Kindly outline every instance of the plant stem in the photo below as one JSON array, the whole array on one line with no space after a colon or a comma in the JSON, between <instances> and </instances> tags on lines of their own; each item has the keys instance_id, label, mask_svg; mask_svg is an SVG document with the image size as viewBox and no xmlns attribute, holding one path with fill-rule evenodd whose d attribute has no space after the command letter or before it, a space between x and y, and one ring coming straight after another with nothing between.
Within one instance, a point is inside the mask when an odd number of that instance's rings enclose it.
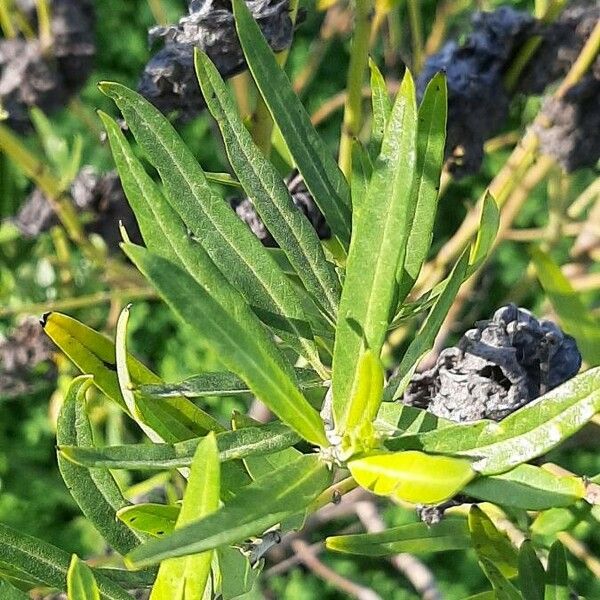
<instances>
[{"instance_id":1,"label":"plant stem","mask_svg":"<svg viewBox=\"0 0 600 600\"><path fill-rule=\"evenodd\" d=\"M161 0L147 0L150 10L151 11L155 21L159 25L168 25L168 17L165 9L163 5Z\"/></svg>"},{"instance_id":2,"label":"plant stem","mask_svg":"<svg viewBox=\"0 0 600 600\"><path fill-rule=\"evenodd\" d=\"M407 5L409 17L409 22L411 34L411 41L413 56L413 68L414 72L418 72L421 68L424 57L423 26L422 28L421 12L419 0L407 0Z\"/></svg>"},{"instance_id":3,"label":"plant stem","mask_svg":"<svg viewBox=\"0 0 600 600\"><path fill-rule=\"evenodd\" d=\"M50 51L53 43L53 39L51 21L50 8L48 0L36 0L38 24L38 32L41 48L44 54Z\"/></svg>"},{"instance_id":4,"label":"plant stem","mask_svg":"<svg viewBox=\"0 0 600 600\"><path fill-rule=\"evenodd\" d=\"M10 12L10 4L11 0L0 0L0 28L6 38L10 39L16 37L16 31L11 19Z\"/></svg>"},{"instance_id":5,"label":"plant stem","mask_svg":"<svg viewBox=\"0 0 600 600\"><path fill-rule=\"evenodd\" d=\"M352 141L358 136L362 122L362 88L367 67L371 26L370 22L372 6L371 0L355 0L355 28L352 42L347 82L347 91L339 153L339 165L346 178L350 180L352 169Z\"/></svg>"}]
</instances>

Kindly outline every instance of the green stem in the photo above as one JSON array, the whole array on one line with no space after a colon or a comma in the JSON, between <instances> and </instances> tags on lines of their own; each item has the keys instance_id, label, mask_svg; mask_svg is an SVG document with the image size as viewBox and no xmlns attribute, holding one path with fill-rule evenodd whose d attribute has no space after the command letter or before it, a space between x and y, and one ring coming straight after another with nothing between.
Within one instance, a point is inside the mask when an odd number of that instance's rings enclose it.
<instances>
[{"instance_id":1,"label":"green stem","mask_svg":"<svg viewBox=\"0 0 600 600\"><path fill-rule=\"evenodd\" d=\"M10 4L11 0L0 0L0 28L4 34L5 38L12 38L16 37L16 31L11 18L10 13Z\"/></svg>"},{"instance_id":2,"label":"green stem","mask_svg":"<svg viewBox=\"0 0 600 600\"><path fill-rule=\"evenodd\" d=\"M165 9L163 5L161 0L148 0L148 5L155 21L159 25L168 25L168 17Z\"/></svg>"},{"instance_id":3,"label":"green stem","mask_svg":"<svg viewBox=\"0 0 600 600\"><path fill-rule=\"evenodd\" d=\"M423 30L419 0L408 0L407 4L409 19L413 56L413 68L416 73L420 70L424 56Z\"/></svg>"},{"instance_id":4,"label":"green stem","mask_svg":"<svg viewBox=\"0 0 600 600\"><path fill-rule=\"evenodd\" d=\"M345 105L339 154L339 165L346 178L350 181L352 170L352 141L359 135L362 122L362 87L368 62L369 44L370 40L372 4L371 0L355 0L355 29L352 41L350 60L347 82L347 93Z\"/></svg>"},{"instance_id":5,"label":"green stem","mask_svg":"<svg viewBox=\"0 0 600 600\"><path fill-rule=\"evenodd\" d=\"M36 0L38 24L38 33L42 51L45 53L49 51L53 42L51 19L49 1L47 0Z\"/></svg>"}]
</instances>

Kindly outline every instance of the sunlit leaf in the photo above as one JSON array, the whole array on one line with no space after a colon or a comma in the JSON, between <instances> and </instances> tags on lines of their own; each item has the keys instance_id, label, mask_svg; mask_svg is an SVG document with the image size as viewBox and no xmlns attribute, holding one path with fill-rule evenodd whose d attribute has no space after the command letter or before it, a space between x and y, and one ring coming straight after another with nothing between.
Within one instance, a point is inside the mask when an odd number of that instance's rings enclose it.
<instances>
[{"instance_id":1,"label":"sunlit leaf","mask_svg":"<svg viewBox=\"0 0 600 600\"><path fill-rule=\"evenodd\" d=\"M347 263L346 275L338 317L333 360L333 411L336 429L341 435L346 431L350 401L356 389L360 356L368 349L379 356L389 323L391 310L395 307L396 274L404 256L414 207L410 200L414 169L417 120L414 82L407 70L395 103L383 141L381 153L375 164L365 200L353 216L353 236Z\"/></svg>"},{"instance_id":2,"label":"sunlit leaf","mask_svg":"<svg viewBox=\"0 0 600 600\"><path fill-rule=\"evenodd\" d=\"M76 465L65 459L59 452L58 457L58 465L65 484L83 513L111 546L119 553L125 554L139 544L140 540L120 522L116 521L115 514L118 510L129 504L123 497L117 484L109 471L104 468L88 468ZM91 378L82 376L75 379L69 388L57 421L57 444L73 446L77 448L94 448L91 426L87 417L85 395L92 382Z\"/></svg>"},{"instance_id":3,"label":"sunlit leaf","mask_svg":"<svg viewBox=\"0 0 600 600\"><path fill-rule=\"evenodd\" d=\"M82 561L75 555L73 555L67 574L67 593L69 600L100 600L100 592L97 586L92 570Z\"/></svg>"},{"instance_id":4,"label":"sunlit leaf","mask_svg":"<svg viewBox=\"0 0 600 600\"><path fill-rule=\"evenodd\" d=\"M582 478L571 476L557 476L544 469L531 465L523 464L506 473L494 476L477 478L466 486L465 493L478 499L495 503L503 506L507 506L529 510L545 510L553 507L570 506L585 496L585 486Z\"/></svg>"},{"instance_id":5,"label":"sunlit leaf","mask_svg":"<svg viewBox=\"0 0 600 600\"><path fill-rule=\"evenodd\" d=\"M518 564L517 551L505 535L499 531L489 517L475 504L470 510L468 519L469 529L471 533L473 545L480 561L487 560L494 564L497 569L507 578L511 578L517 575L518 569Z\"/></svg>"},{"instance_id":6,"label":"sunlit leaf","mask_svg":"<svg viewBox=\"0 0 600 600\"><path fill-rule=\"evenodd\" d=\"M360 485L379 495L389 496L393 499L422 504L435 504L448 499L460 491L475 475L469 461L449 457L428 455L420 452L409 451L394 453L378 453L350 460L347 465L353 477Z\"/></svg>"},{"instance_id":7,"label":"sunlit leaf","mask_svg":"<svg viewBox=\"0 0 600 600\"><path fill-rule=\"evenodd\" d=\"M390 99L385 80L376 63L371 59L369 59L371 93L372 115L372 120L370 146L371 156L375 159L378 155L380 151L383 138L392 108L392 103ZM353 209L356 210L356 206L353 199Z\"/></svg>"},{"instance_id":8,"label":"sunlit leaf","mask_svg":"<svg viewBox=\"0 0 600 600\"><path fill-rule=\"evenodd\" d=\"M266 346L247 331L211 297L209 293L185 272L166 260L132 244L124 244L123 248L129 257L145 276L151 281L161 295L180 318L194 328L197 334L211 346L225 366L245 381L256 396L287 424L309 441L318 445L327 445L323 424L319 415L306 400L288 373L270 352L270 346Z\"/></svg>"},{"instance_id":9,"label":"sunlit leaf","mask_svg":"<svg viewBox=\"0 0 600 600\"><path fill-rule=\"evenodd\" d=\"M187 486L175 527L175 531L218 510L220 498L220 469L217 444L215 434L211 432L198 446L192 464ZM213 553L209 550L203 553L165 560L161 563L157 578L152 589L150 600L170 600L174 597L183 600L197 600L202 598L208 581Z\"/></svg>"},{"instance_id":10,"label":"sunlit leaf","mask_svg":"<svg viewBox=\"0 0 600 600\"><path fill-rule=\"evenodd\" d=\"M274 471L268 476L252 483L240 490L236 496L215 513L183 528L160 540L153 540L141 546L128 555L128 564L136 568L157 563L165 558L176 557L205 551L227 544L239 543L250 536L259 534L291 515L301 511L325 489L331 484L331 474L316 455L307 455L300 458L295 462Z\"/></svg>"},{"instance_id":11,"label":"sunlit leaf","mask_svg":"<svg viewBox=\"0 0 600 600\"><path fill-rule=\"evenodd\" d=\"M157 537L160 537L172 532L180 512L180 506L148 503L127 506L117 511L116 516L132 530Z\"/></svg>"},{"instance_id":12,"label":"sunlit leaf","mask_svg":"<svg viewBox=\"0 0 600 600\"><path fill-rule=\"evenodd\" d=\"M327 538L326 545L328 549L351 554L370 556L383 556L405 552L416 554L423 553L465 549L471 548L471 540L466 520L462 519L446 518L439 523L430 526L425 523L414 523L389 529L380 533L373 533L336 536Z\"/></svg>"},{"instance_id":13,"label":"sunlit leaf","mask_svg":"<svg viewBox=\"0 0 600 600\"><path fill-rule=\"evenodd\" d=\"M327 261L321 244L314 228L307 218L295 205L287 188L278 172L254 143L238 112L234 98L216 68L206 54L197 51L195 57L196 71L209 110L218 123L225 145L231 166L266 227L288 258L306 289L331 319L335 319L341 291L340 283L332 264Z\"/></svg>"},{"instance_id":14,"label":"sunlit leaf","mask_svg":"<svg viewBox=\"0 0 600 600\"><path fill-rule=\"evenodd\" d=\"M350 195L347 183L325 143L315 130L301 102L293 90L288 78L279 65L248 8L244 2L234 0L233 5L237 29L246 60L258 88L275 122L279 128L297 167L307 187L335 236L339 239L343 247L348 248L351 230Z\"/></svg>"}]
</instances>

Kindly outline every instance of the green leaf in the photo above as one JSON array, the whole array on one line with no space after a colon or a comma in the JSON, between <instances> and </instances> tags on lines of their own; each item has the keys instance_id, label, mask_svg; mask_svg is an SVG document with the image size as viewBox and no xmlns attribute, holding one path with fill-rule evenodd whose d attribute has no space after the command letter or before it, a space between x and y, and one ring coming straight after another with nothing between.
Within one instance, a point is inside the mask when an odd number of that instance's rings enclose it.
<instances>
[{"instance_id":1,"label":"green leaf","mask_svg":"<svg viewBox=\"0 0 600 600\"><path fill-rule=\"evenodd\" d=\"M433 346L436 338L457 295L459 290L467 275L468 261L468 251L465 250L455 266L446 282L445 286L435 301L427 317L413 340L406 351L397 370L388 382L384 394L385 401L393 401L401 397L420 361ZM402 403L398 403L397 409L401 410Z\"/></svg>"},{"instance_id":2,"label":"green leaf","mask_svg":"<svg viewBox=\"0 0 600 600\"><path fill-rule=\"evenodd\" d=\"M523 464L504 474L487 477L479 477L466 486L465 493L478 499L495 503L502 506L506 506L528 510L545 510L553 507L570 506L585 496L585 485L581 478L570 476L557 476L541 468L531 465Z\"/></svg>"},{"instance_id":3,"label":"green leaf","mask_svg":"<svg viewBox=\"0 0 600 600\"><path fill-rule=\"evenodd\" d=\"M351 554L370 556L383 556L405 552L414 554L454 550L467 549L472 546L466 519L447 518L438 523L430 526L425 523L413 523L389 529L380 533L375 533L335 536L326 539L326 547L331 550Z\"/></svg>"},{"instance_id":4,"label":"green leaf","mask_svg":"<svg viewBox=\"0 0 600 600\"><path fill-rule=\"evenodd\" d=\"M495 526L488 516L476 505L470 508L468 522L474 548L480 561L490 561L506 578L511 578L517 575L518 567L517 551L505 535L497 530Z\"/></svg>"},{"instance_id":5,"label":"green leaf","mask_svg":"<svg viewBox=\"0 0 600 600\"><path fill-rule=\"evenodd\" d=\"M367 195L368 187L373 170L373 166L367 152L358 140L353 140L352 145L352 184L351 191L353 211L357 211L364 201Z\"/></svg>"},{"instance_id":6,"label":"green leaf","mask_svg":"<svg viewBox=\"0 0 600 600\"><path fill-rule=\"evenodd\" d=\"M532 251L532 257L540 282L558 315L563 329L577 340L578 346L586 362L591 366L600 366L600 321L593 317L583 303L580 296L573 288L570 282L565 276L558 265L546 253L535 247Z\"/></svg>"},{"instance_id":7,"label":"green leaf","mask_svg":"<svg viewBox=\"0 0 600 600\"><path fill-rule=\"evenodd\" d=\"M570 598L566 555L565 550L560 541L556 541L551 547L549 553L544 592L544 600L567 600Z\"/></svg>"},{"instance_id":8,"label":"green leaf","mask_svg":"<svg viewBox=\"0 0 600 600\"><path fill-rule=\"evenodd\" d=\"M348 462L348 468L358 484L378 495L391 496L394 500L423 504L435 504L446 500L459 492L475 475L469 461L441 456L434 456L414 451L394 453L379 453L353 459Z\"/></svg>"},{"instance_id":9,"label":"green leaf","mask_svg":"<svg viewBox=\"0 0 600 600\"><path fill-rule=\"evenodd\" d=\"M115 520L115 512L129 504L123 497L117 484L109 471L103 468L90 469L76 465L65 459L59 452L58 457L58 465L65 484L83 513L108 543L119 553L125 554L137 546L142 538L138 538L121 523ZM91 425L87 417L85 395L92 382L91 378L82 376L75 379L70 386L66 396L57 421L57 444L74 446L76 448L94 449Z\"/></svg>"},{"instance_id":10,"label":"green leaf","mask_svg":"<svg viewBox=\"0 0 600 600\"><path fill-rule=\"evenodd\" d=\"M494 589L496 600L522 600L522 598L515 586L503 575L501 571L494 562L486 558L482 558L480 561L482 567L487 577L490 581Z\"/></svg>"},{"instance_id":11,"label":"green leaf","mask_svg":"<svg viewBox=\"0 0 600 600\"><path fill-rule=\"evenodd\" d=\"M370 144L371 156L375 159L379 154L387 123L392 110L392 103L390 99L385 80L376 63L371 59L369 59L371 95L372 107L372 123ZM357 205L353 205L354 211Z\"/></svg>"},{"instance_id":12,"label":"green leaf","mask_svg":"<svg viewBox=\"0 0 600 600\"><path fill-rule=\"evenodd\" d=\"M466 425L457 425L411 437L405 439L406 446L427 451L470 457L474 460L473 468L484 475L499 474L546 453L565 439L571 436L590 420L600 409L600 368L595 368L577 376L513 413L500 422L482 421Z\"/></svg>"},{"instance_id":13,"label":"green leaf","mask_svg":"<svg viewBox=\"0 0 600 600\"><path fill-rule=\"evenodd\" d=\"M132 530L156 537L160 537L172 532L174 528L181 509L180 506L149 503L144 503L124 507L117 512L116 516Z\"/></svg>"},{"instance_id":14,"label":"green leaf","mask_svg":"<svg viewBox=\"0 0 600 600\"><path fill-rule=\"evenodd\" d=\"M115 101L137 141L161 177L168 201L184 223L195 243L202 246L210 258L225 277L245 298L262 320L274 327L290 346L307 357L316 369L322 369L303 306L300 292L281 271L265 248L210 185L202 169L167 119L153 106L136 92L116 83L101 83L100 89Z\"/></svg>"},{"instance_id":15,"label":"green leaf","mask_svg":"<svg viewBox=\"0 0 600 600\"><path fill-rule=\"evenodd\" d=\"M217 444L215 434L211 433L198 445L193 461L180 513L175 526L176 531L215 512L219 508L220 490L220 468ZM197 600L202 598L209 578L213 551L207 551L199 554L165 560L161 564L157 578L152 589L150 600L169 600L175 597L182 600Z\"/></svg>"},{"instance_id":16,"label":"green leaf","mask_svg":"<svg viewBox=\"0 0 600 600\"><path fill-rule=\"evenodd\" d=\"M206 54L196 49L195 59L196 71L208 108L219 126L225 145L230 163L245 191L266 227L286 255L308 292L331 319L335 319L342 287L332 264L327 261L321 244L314 228L305 215L296 207L286 186L275 168L254 143L238 112L235 101L216 68Z\"/></svg>"},{"instance_id":17,"label":"green leaf","mask_svg":"<svg viewBox=\"0 0 600 600\"><path fill-rule=\"evenodd\" d=\"M336 429L341 434L345 433L350 402L357 384L359 358L367 348L379 357L390 319L391 309L395 308L396 274L403 259L414 207L411 203L411 190L415 160L416 122L416 105L414 84L411 74L407 71L398 94L383 142L381 154L375 165L365 200L354 214L353 233L338 318L333 359L333 411Z\"/></svg>"},{"instance_id":18,"label":"green leaf","mask_svg":"<svg viewBox=\"0 0 600 600\"><path fill-rule=\"evenodd\" d=\"M200 439L192 439L174 444L141 444L95 448L82 448L70 446L58 447L62 456L78 464L116 469L165 469L190 466L193 457ZM249 427L217 434L220 461L224 462L254 456L266 455L283 450L300 441L300 437L286 426L280 423L275 422L257 427Z\"/></svg>"},{"instance_id":19,"label":"green leaf","mask_svg":"<svg viewBox=\"0 0 600 600\"><path fill-rule=\"evenodd\" d=\"M12 529L0 522L0 554L3 562L18 571L26 573L28 577L43 585L60 590L66 590L67 573L71 560L69 554L58 548L39 539L27 535ZM96 579L102 600L132 600L131 596L120 587L105 576L96 571Z\"/></svg>"},{"instance_id":20,"label":"green leaf","mask_svg":"<svg viewBox=\"0 0 600 600\"><path fill-rule=\"evenodd\" d=\"M415 207L408 240L406 258L398 274L399 286L398 299L404 299L415 283L428 253L432 241L434 221L437 210L441 174L444 161L444 152L446 135L447 93L445 75L438 72L428 84L418 111L418 124L416 144L417 154L414 183L412 189L412 203Z\"/></svg>"},{"instance_id":21,"label":"green leaf","mask_svg":"<svg viewBox=\"0 0 600 600\"><path fill-rule=\"evenodd\" d=\"M0 580L0 597L4 600L30 600L30 596L16 587L12 585L7 581Z\"/></svg>"},{"instance_id":22,"label":"green leaf","mask_svg":"<svg viewBox=\"0 0 600 600\"><path fill-rule=\"evenodd\" d=\"M67 574L67 593L69 600L100 600L100 592L98 588L92 571L89 566L82 561L75 555L73 555Z\"/></svg>"},{"instance_id":23,"label":"green leaf","mask_svg":"<svg viewBox=\"0 0 600 600\"><path fill-rule=\"evenodd\" d=\"M518 562L519 571L518 578L519 587L524 600L544 600L545 573L542 565L536 554L535 550L531 541L525 540L521 545L519 549Z\"/></svg>"},{"instance_id":24,"label":"green leaf","mask_svg":"<svg viewBox=\"0 0 600 600\"><path fill-rule=\"evenodd\" d=\"M211 346L225 366L245 381L254 394L270 408L278 417L310 442L319 445L328 445L321 418L304 397L279 361L274 360L271 349L240 326L238 322L217 303L206 290L197 284L190 276L168 261L132 244L126 244L122 245L127 255L157 289L159 293L182 320L194 328L197 334Z\"/></svg>"},{"instance_id":25,"label":"green leaf","mask_svg":"<svg viewBox=\"0 0 600 600\"><path fill-rule=\"evenodd\" d=\"M241 489L235 497L215 513L191 524L162 539L151 541L141 546L128 555L128 563L135 568L153 564L163 559L209 550L223 545L238 543L250 536L259 534L287 517L303 510L331 483L331 474L317 456L307 455L300 458L295 462L274 471L268 476Z\"/></svg>"},{"instance_id":26,"label":"green leaf","mask_svg":"<svg viewBox=\"0 0 600 600\"><path fill-rule=\"evenodd\" d=\"M208 396L223 396L236 395L250 392L249 387L235 374L228 372L207 372L190 377L179 383L149 384L140 386L139 390L143 395L161 398L166 398L174 396L184 396L188 398L198 398ZM296 368L295 373L297 381L302 389L318 388L323 386L323 381L315 372L309 369Z\"/></svg>"},{"instance_id":27,"label":"green leaf","mask_svg":"<svg viewBox=\"0 0 600 600\"><path fill-rule=\"evenodd\" d=\"M331 229L344 248L348 248L351 228L350 195L347 183L331 154L329 149L311 124L309 116L294 92L288 78L279 65L248 8L243 1L234 0L233 5L237 29L246 60L258 88L275 122L280 130L298 169L307 187Z\"/></svg>"},{"instance_id":28,"label":"green leaf","mask_svg":"<svg viewBox=\"0 0 600 600\"><path fill-rule=\"evenodd\" d=\"M260 572L260 569L253 569L250 564L248 558L243 555L237 548L222 546L217 551L219 569L221 576L221 594L224 600L233 600L251 592L257 583Z\"/></svg>"},{"instance_id":29,"label":"green leaf","mask_svg":"<svg viewBox=\"0 0 600 600\"><path fill-rule=\"evenodd\" d=\"M497 203L487 190L483 199L482 209L478 231L475 241L471 247L469 276L477 270L483 263L494 246L500 223L500 210Z\"/></svg>"},{"instance_id":30,"label":"green leaf","mask_svg":"<svg viewBox=\"0 0 600 600\"><path fill-rule=\"evenodd\" d=\"M94 375L93 384L129 414L128 410L120 390L117 374L115 344L105 336L95 331L72 318L59 313L54 312L45 315L42 321L46 333L54 342L83 373ZM169 413L175 426L174 431L161 426L162 421L152 422L151 426L158 431L165 441L173 442L204 435L211 430L223 430L222 426L214 419L191 402L183 397L164 399L160 407L163 412ZM127 358L127 368L134 385L161 383L161 379L128 353ZM136 405L144 422L150 423L153 413L151 404L138 401Z\"/></svg>"},{"instance_id":31,"label":"green leaf","mask_svg":"<svg viewBox=\"0 0 600 600\"><path fill-rule=\"evenodd\" d=\"M591 508L589 504L585 502L580 502L574 506L563 508L552 508L539 513L531 525L530 530L533 535L551 538L555 538L559 532L573 529L578 523L587 518L590 513Z\"/></svg>"}]
</instances>

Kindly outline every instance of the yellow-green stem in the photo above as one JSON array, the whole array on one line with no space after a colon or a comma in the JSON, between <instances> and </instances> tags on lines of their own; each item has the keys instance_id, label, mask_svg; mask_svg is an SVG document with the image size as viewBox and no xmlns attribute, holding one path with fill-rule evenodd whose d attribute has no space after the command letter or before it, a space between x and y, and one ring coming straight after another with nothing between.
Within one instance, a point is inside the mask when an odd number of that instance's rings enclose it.
<instances>
[{"instance_id":1,"label":"yellow-green stem","mask_svg":"<svg viewBox=\"0 0 600 600\"><path fill-rule=\"evenodd\" d=\"M352 142L358 136L362 122L362 88L368 63L368 57L371 25L370 25L372 6L371 0L355 0L355 22L354 35L352 41L347 83L347 91L339 153L339 165L346 178L350 180L352 169Z\"/></svg>"},{"instance_id":2,"label":"yellow-green stem","mask_svg":"<svg viewBox=\"0 0 600 600\"><path fill-rule=\"evenodd\" d=\"M12 38L16 37L16 31L11 18L10 11L10 6L11 0L0 0L0 28L4 34L5 38Z\"/></svg>"},{"instance_id":3,"label":"yellow-green stem","mask_svg":"<svg viewBox=\"0 0 600 600\"><path fill-rule=\"evenodd\" d=\"M41 47L43 53L49 52L53 44L53 40L51 18L49 0L36 0L37 15L38 23L38 33Z\"/></svg>"},{"instance_id":4,"label":"yellow-green stem","mask_svg":"<svg viewBox=\"0 0 600 600\"><path fill-rule=\"evenodd\" d=\"M413 68L415 72L418 72L421 68L424 57L424 50L423 31L421 15L421 9L419 0L408 0L407 5L409 17L409 22L411 34L411 41L413 56Z\"/></svg>"},{"instance_id":5,"label":"yellow-green stem","mask_svg":"<svg viewBox=\"0 0 600 600\"><path fill-rule=\"evenodd\" d=\"M162 0L148 0L148 5L155 21L159 25L168 25L168 17L165 9L162 3Z\"/></svg>"}]
</instances>

